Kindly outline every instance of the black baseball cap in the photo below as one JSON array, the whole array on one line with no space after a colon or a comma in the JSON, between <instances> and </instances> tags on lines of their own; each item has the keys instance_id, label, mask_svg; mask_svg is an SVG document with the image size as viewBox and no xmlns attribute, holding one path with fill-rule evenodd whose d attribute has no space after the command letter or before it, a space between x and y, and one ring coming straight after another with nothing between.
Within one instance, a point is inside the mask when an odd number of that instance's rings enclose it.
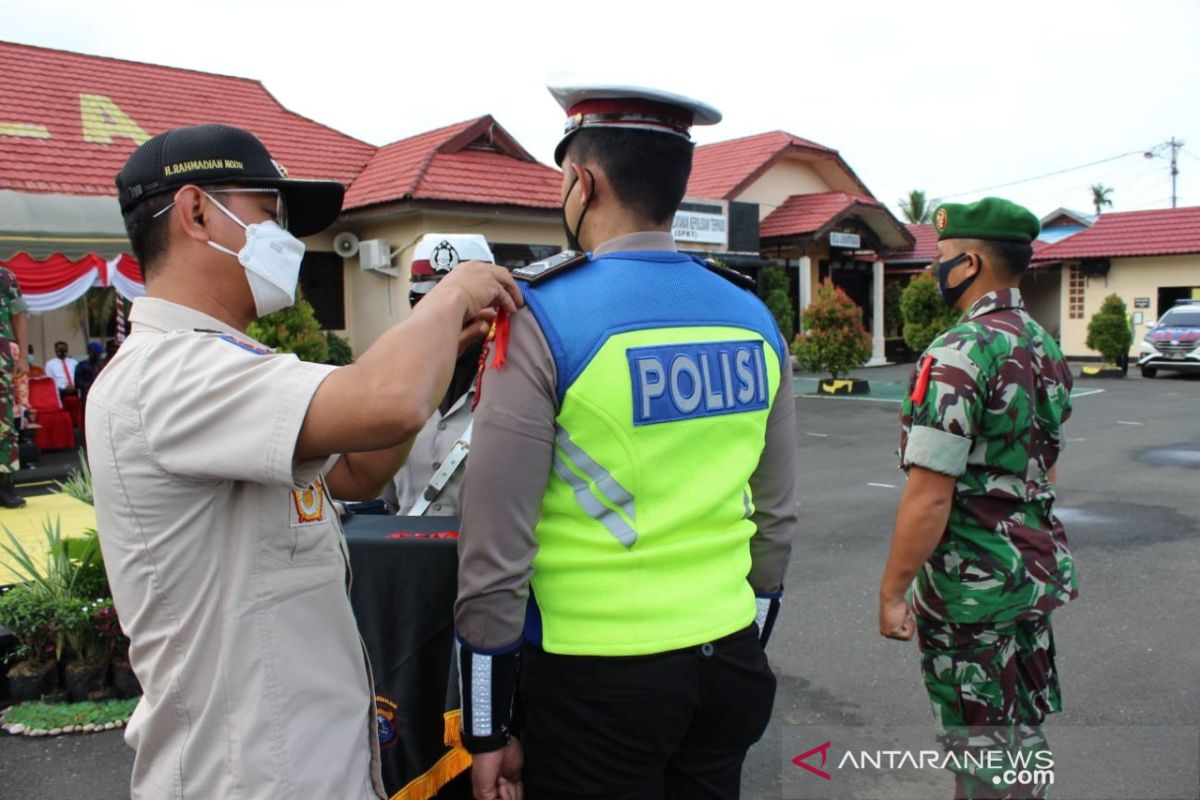
<instances>
[{"instance_id":1,"label":"black baseball cap","mask_svg":"<svg viewBox=\"0 0 1200 800\"><path fill-rule=\"evenodd\" d=\"M345 187L337 181L289 179L283 166L276 162L259 139L248 131L220 124L205 124L169 130L150 139L136 149L116 177L121 214L126 214L144 200L189 185L200 186L222 184L252 187L280 188L287 206L289 231L297 236L307 236L325 229L335 221L341 210Z\"/></svg>"}]
</instances>

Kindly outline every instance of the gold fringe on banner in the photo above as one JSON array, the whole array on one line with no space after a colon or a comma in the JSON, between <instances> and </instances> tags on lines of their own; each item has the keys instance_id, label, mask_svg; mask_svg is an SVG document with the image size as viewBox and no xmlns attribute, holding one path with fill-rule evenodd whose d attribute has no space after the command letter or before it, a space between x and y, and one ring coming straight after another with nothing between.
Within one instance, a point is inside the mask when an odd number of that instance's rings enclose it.
<instances>
[{"instance_id":1,"label":"gold fringe on banner","mask_svg":"<svg viewBox=\"0 0 1200 800\"><path fill-rule=\"evenodd\" d=\"M389 800L432 800L445 785L470 768L472 762L470 754L461 746L461 710L455 710L444 713L444 743L451 749L437 761L431 769L416 778L392 796Z\"/></svg>"}]
</instances>

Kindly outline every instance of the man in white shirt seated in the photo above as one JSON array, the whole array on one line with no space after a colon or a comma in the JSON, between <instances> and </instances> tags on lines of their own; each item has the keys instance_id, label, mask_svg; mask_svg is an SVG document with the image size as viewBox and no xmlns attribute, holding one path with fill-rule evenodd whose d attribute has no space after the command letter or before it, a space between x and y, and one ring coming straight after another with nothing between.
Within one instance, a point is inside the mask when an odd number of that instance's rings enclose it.
<instances>
[{"instance_id":1,"label":"man in white shirt seated","mask_svg":"<svg viewBox=\"0 0 1200 800\"><path fill-rule=\"evenodd\" d=\"M69 349L67 343L63 341L59 341L54 344L55 358L46 360L45 369L46 374L54 379L60 394L74 394L76 390L74 379L75 371L78 362L68 356Z\"/></svg>"}]
</instances>

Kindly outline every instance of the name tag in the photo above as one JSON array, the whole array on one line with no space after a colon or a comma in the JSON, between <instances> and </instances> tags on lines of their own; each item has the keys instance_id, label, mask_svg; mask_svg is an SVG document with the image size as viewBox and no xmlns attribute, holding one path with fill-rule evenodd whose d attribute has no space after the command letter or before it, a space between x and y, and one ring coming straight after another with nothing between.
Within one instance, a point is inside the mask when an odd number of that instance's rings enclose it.
<instances>
[{"instance_id":1,"label":"name tag","mask_svg":"<svg viewBox=\"0 0 1200 800\"><path fill-rule=\"evenodd\" d=\"M763 341L688 343L631 348L627 350L632 386L633 421L635 425L646 425L702 417L762 410L768 407L769 389Z\"/></svg>"}]
</instances>

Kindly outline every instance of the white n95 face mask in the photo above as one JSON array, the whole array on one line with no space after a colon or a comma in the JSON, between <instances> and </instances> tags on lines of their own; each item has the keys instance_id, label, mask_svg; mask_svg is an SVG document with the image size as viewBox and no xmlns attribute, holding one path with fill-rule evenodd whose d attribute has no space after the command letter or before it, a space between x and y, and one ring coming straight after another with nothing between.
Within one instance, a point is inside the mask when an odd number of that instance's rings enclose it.
<instances>
[{"instance_id":1,"label":"white n95 face mask","mask_svg":"<svg viewBox=\"0 0 1200 800\"><path fill-rule=\"evenodd\" d=\"M244 228L246 241L243 247L236 252L210 240L208 244L218 250L236 257L244 269L255 303L257 316L261 317L294 304L300 268L306 245L273 220L247 225L217 200L207 193L205 194L231 219Z\"/></svg>"}]
</instances>

